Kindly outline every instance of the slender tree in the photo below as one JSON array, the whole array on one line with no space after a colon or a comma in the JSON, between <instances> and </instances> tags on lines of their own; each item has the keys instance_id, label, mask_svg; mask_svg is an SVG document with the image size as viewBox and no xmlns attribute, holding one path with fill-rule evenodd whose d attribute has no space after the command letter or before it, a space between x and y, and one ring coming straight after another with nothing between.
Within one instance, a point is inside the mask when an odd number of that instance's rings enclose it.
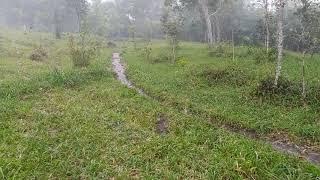
<instances>
[{"instance_id":1,"label":"slender tree","mask_svg":"<svg viewBox=\"0 0 320 180\"><path fill-rule=\"evenodd\" d=\"M278 46L277 44L278 51L278 55L276 68L276 72L274 84L275 87L278 86L278 82L281 75L282 64L283 56L283 49L284 35L283 30L284 32L284 9L286 4L286 0L277 0L276 3L278 18Z\"/></svg>"},{"instance_id":2,"label":"slender tree","mask_svg":"<svg viewBox=\"0 0 320 180\"><path fill-rule=\"evenodd\" d=\"M270 27L269 22L269 0L264 0L265 16L265 28L266 32L265 43L267 53L269 52L270 42L270 29L269 25Z\"/></svg>"},{"instance_id":3,"label":"slender tree","mask_svg":"<svg viewBox=\"0 0 320 180\"><path fill-rule=\"evenodd\" d=\"M206 22L207 32L206 37L207 35L207 40L210 48L211 47L212 47L214 43L214 39L213 34L212 24L209 12L208 5L208 0L198 0L199 3L201 8L204 15L205 20Z\"/></svg>"}]
</instances>

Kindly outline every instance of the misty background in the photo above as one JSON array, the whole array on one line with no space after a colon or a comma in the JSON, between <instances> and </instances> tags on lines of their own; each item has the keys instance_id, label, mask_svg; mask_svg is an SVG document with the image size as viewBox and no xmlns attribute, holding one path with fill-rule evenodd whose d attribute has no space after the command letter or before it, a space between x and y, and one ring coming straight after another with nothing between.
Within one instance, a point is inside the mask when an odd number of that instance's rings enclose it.
<instances>
[{"instance_id":1,"label":"misty background","mask_svg":"<svg viewBox=\"0 0 320 180\"><path fill-rule=\"evenodd\" d=\"M57 33L79 32L84 20L85 21L87 30L92 33L112 40L121 39L135 38L146 39L161 39L165 38L165 34L161 25L161 20L164 14L166 1L162 0L89 0L91 1L79 0L2 0L2 4L0 8L0 25L7 26L23 30L27 30ZM266 33L265 26L265 14L263 2L258 0L251 1L247 0L227 1L222 1L212 0L208 2L208 8L211 15L213 34L215 42L227 42L231 41L233 37L236 44L255 45L264 45ZM206 34L206 21L199 5L192 0L186 0L176 3L180 6L176 8L179 14L183 19L179 28L178 39L185 41L189 41L206 42L208 38ZM303 49L302 45L299 41L299 36L302 32L301 23L298 12L302 8L301 3L294 1L288 1L288 5L285 8L285 23L284 30L286 37L284 40L284 48L299 51ZM276 45L277 26L276 17L276 9L271 1L269 5L270 13L268 19L269 19L270 43L272 47ZM313 20L312 25L319 28L319 20ZM86 7L75 7L83 1ZM318 37L320 33L317 31L312 35ZM319 11L311 17L320 16ZM318 1L309 1L315 3Z\"/></svg>"}]
</instances>

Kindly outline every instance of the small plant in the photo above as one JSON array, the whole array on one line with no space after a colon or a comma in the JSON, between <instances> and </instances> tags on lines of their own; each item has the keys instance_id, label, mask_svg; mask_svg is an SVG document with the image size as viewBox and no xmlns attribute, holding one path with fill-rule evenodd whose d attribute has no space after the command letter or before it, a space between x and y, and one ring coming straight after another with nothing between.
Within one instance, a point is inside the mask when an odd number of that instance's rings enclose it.
<instances>
[{"instance_id":1,"label":"small plant","mask_svg":"<svg viewBox=\"0 0 320 180\"><path fill-rule=\"evenodd\" d=\"M180 66L184 67L185 66L188 64L189 60L185 57L179 57L177 61L177 65Z\"/></svg>"},{"instance_id":2,"label":"small plant","mask_svg":"<svg viewBox=\"0 0 320 180\"><path fill-rule=\"evenodd\" d=\"M70 54L72 61L75 67L86 67L90 65L90 61L95 58L98 53L99 49L99 45L95 42L91 41L93 40L88 39L87 40L88 36L86 33L81 33L79 42L76 42L74 36L70 36L69 42L69 46Z\"/></svg>"},{"instance_id":3,"label":"small plant","mask_svg":"<svg viewBox=\"0 0 320 180\"><path fill-rule=\"evenodd\" d=\"M143 53L145 57L146 60L149 61L151 60L152 49L149 43L143 48Z\"/></svg>"},{"instance_id":4,"label":"small plant","mask_svg":"<svg viewBox=\"0 0 320 180\"><path fill-rule=\"evenodd\" d=\"M34 61L44 61L47 57L48 59L48 54L46 50L46 49L41 46L33 50L29 58Z\"/></svg>"}]
</instances>

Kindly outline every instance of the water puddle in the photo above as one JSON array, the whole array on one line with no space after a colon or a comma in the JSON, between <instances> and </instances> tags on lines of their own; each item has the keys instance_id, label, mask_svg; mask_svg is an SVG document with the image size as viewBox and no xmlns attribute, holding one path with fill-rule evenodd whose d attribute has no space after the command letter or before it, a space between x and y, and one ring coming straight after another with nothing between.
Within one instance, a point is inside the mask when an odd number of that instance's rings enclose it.
<instances>
[{"instance_id":1,"label":"water puddle","mask_svg":"<svg viewBox=\"0 0 320 180\"><path fill-rule=\"evenodd\" d=\"M319 166L320 166L320 154L309 150L306 148L298 146L292 143L290 143L279 141L275 141L271 143L274 149L297 157L305 159L311 163L315 164Z\"/></svg>"}]
</instances>

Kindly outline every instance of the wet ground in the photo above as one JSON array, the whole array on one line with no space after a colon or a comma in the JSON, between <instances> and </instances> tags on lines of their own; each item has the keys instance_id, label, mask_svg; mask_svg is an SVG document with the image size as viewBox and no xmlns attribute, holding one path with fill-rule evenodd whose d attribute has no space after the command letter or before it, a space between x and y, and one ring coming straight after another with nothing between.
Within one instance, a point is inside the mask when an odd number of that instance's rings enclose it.
<instances>
[{"instance_id":1,"label":"wet ground","mask_svg":"<svg viewBox=\"0 0 320 180\"><path fill-rule=\"evenodd\" d=\"M140 95L145 95L145 94L141 89L137 88L130 82L126 76L125 72L125 68L123 64L121 62L121 58L119 53L113 53L112 61L113 67L113 69L117 76L117 79L123 84L132 89L134 89L138 91Z\"/></svg>"}]
</instances>

